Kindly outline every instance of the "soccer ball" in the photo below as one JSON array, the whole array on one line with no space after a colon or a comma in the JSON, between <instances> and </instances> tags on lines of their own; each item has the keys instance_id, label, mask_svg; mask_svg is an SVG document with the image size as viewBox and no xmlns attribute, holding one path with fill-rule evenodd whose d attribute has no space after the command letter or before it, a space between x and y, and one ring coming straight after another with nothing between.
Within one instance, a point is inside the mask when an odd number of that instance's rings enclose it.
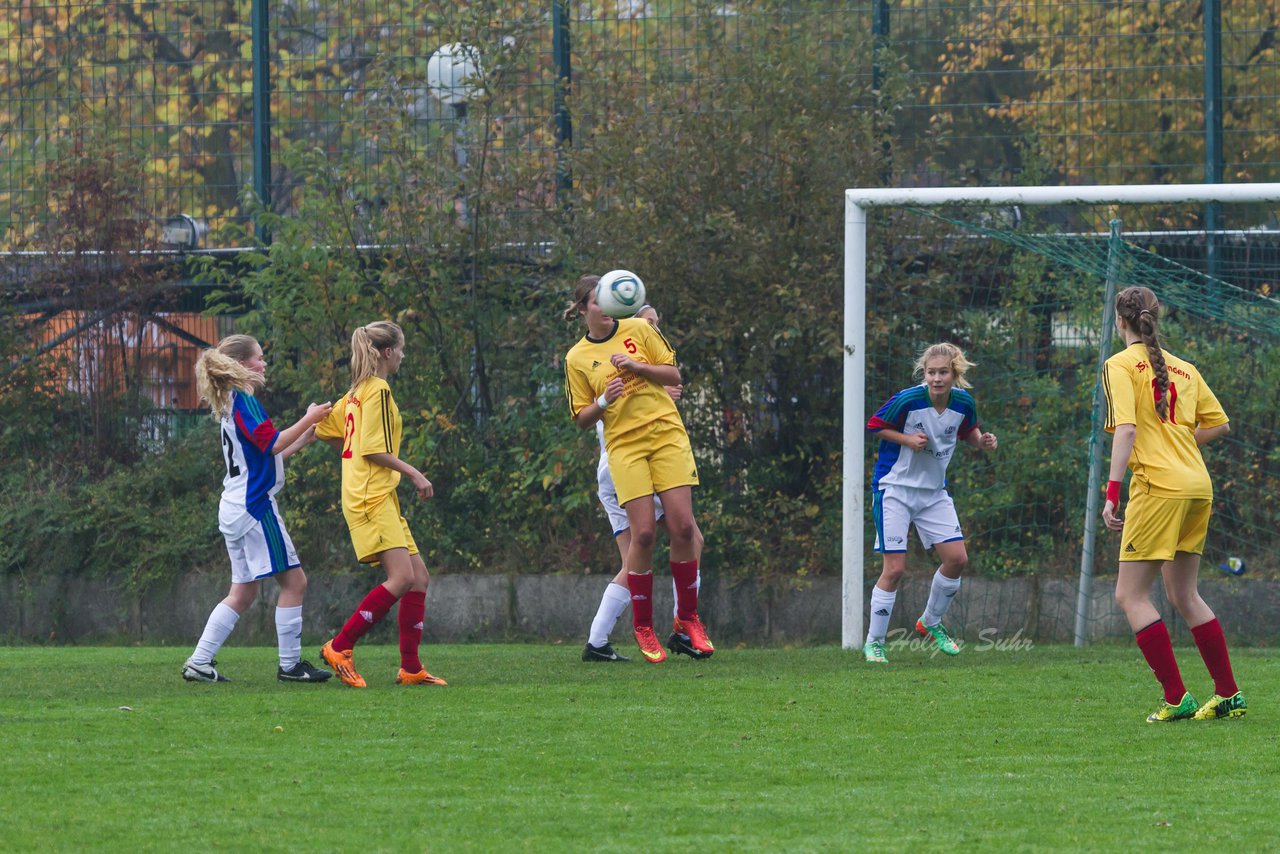
<instances>
[{"instance_id":1,"label":"soccer ball","mask_svg":"<svg viewBox=\"0 0 1280 854\"><path fill-rule=\"evenodd\" d=\"M1218 567L1225 573L1235 576L1239 576L1244 574L1246 570L1246 565L1244 560L1238 557L1230 556Z\"/></svg>"},{"instance_id":2,"label":"soccer ball","mask_svg":"<svg viewBox=\"0 0 1280 854\"><path fill-rule=\"evenodd\" d=\"M646 298L645 286L637 275L627 270L613 270L601 277L596 286L595 293L596 303L605 315L616 318L631 318L645 304Z\"/></svg>"}]
</instances>

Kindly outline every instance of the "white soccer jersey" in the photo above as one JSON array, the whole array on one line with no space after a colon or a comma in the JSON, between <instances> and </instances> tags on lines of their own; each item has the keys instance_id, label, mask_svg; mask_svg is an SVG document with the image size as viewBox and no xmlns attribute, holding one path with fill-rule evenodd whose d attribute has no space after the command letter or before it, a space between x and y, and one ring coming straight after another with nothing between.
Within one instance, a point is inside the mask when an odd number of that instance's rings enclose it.
<instances>
[{"instance_id":1,"label":"white soccer jersey","mask_svg":"<svg viewBox=\"0 0 1280 854\"><path fill-rule=\"evenodd\" d=\"M226 537L239 538L258 520L272 510L272 498L284 485L283 461L273 451L278 434L262 406L253 395L236 390L231 411L221 420L220 428L223 457L226 468L219 510L219 529Z\"/></svg>"},{"instance_id":2,"label":"white soccer jersey","mask_svg":"<svg viewBox=\"0 0 1280 854\"><path fill-rule=\"evenodd\" d=\"M975 403L971 395L963 389L953 388L946 408L940 413L933 407L927 386L917 385L899 392L877 410L868 423L867 429L874 432L889 428L908 435L922 432L929 440L924 449L918 452L892 442L881 440L872 484L873 490L889 486L897 486L936 490L946 487L946 471L959 440L978 428Z\"/></svg>"}]
</instances>

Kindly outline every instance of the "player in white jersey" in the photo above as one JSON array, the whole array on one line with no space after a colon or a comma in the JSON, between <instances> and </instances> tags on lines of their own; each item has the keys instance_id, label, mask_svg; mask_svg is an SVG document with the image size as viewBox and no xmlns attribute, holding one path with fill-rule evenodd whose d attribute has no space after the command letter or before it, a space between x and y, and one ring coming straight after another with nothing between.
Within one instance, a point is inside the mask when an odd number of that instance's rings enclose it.
<instances>
[{"instance_id":1,"label":"player in white jersey","mask_svg":"<svg viewBox=\"0 0 1280 854\"><path fill-rule=\"evenodd\" d=\"M941 622L946 610L959 588L968 559L961 527L946 485L946 471L960 439L979 449L996 449L997 436L980 431L974 402L964 375L973 365L958 347L942 342L926 348L916 362L913 374L922 377L924 383L901 390L879 408L866 427L879 435L880 444L872 485L872 506L876 532L876 550L883 554L883 570L871 593L869 627L863 655L869 663L887 663L884 645L900 579L905 569L908 533L913 523L925 549L934 549L941 563L932 580L928 603L914 628L922 635L931 637L942 652L953 655L960 649Z\"/></svg>"},{"instance_id":2,"label":"player in white jersey","mask_svg":"<svg viewBox=\"0 0 1280 854\"><path fill-rule=\"evenodd\" d=\"M588 662L625 662L631 659L616 653L609 641L609 636L621 615L630 603L630 594L626 582L626 569L622 568L608 584L590 628L589 636L582 653L582 660ZM621 562L625 563L631 539L630 524L625 510L620 506L608 462L603 420L595 424L599 447L599 460L597 468L598 498L607 516L620 553ZM705 657L689 643L687 636L673 632L668 641L669 648L676 652L699 658ZM647 320L656 327L660 324L658 312L650 305L646 304L636 313L635 317ZM700 564L703 542L703 538L695 523L694 537L696 557ZM662 527L664 514L660 498L655 494L653 498L656 520ZM678 402L682 394L682 385L666 388L673 399ZM673 578L673 613L675 608L674 582ZM695 583L700 584L700 573Z\"/></svg>"},{"instance_id":3,"label":"player in white jersey","mask_svg":"<svg viewBox=\"0 0 1280 854\"><path fill-rule=\"evenodd\" d=\"M314 426L328 414L331 404L310 404L306 414L293 426L278 432L253 393L265 383L266 365L259 342L247 335L231 335L201 355L194 369L200 394L220 420L220 443L226 471L219 509L219 529L224 536L232 568L230 593L212 610L195 650L182 667L182 677L188 681L229 682L217 669L213 658L244 612L256 599L261 579L274 576L281 587L275 615L279 657L278 680L289 682L324 682L333 674L301 659L302 606L307 580L274 498L284 484L283 460L314 440Z\"/></svg>"}]
</instances>

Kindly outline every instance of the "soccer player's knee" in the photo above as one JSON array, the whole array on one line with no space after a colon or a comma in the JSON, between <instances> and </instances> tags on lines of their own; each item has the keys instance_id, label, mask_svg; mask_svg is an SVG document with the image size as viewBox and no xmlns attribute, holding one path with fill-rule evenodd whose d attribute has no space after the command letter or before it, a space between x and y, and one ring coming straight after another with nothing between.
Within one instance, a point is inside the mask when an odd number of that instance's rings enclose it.
<instances>
[{"instance_id":1,"label":"soccer player's knee","mask_svg":"<svg viewBox=\"0 0 1280 854\"><path fill-rule=\"evenodd\" d=\"M943 574L953 577L957 577L967 569L969 561L966 553L943 561L943 566L948 571Z\"/></svg>"},{"instance_id":2,"label":"soccer player's knee","mask_svg":"<svg viewBox=\"0 0 1280 854\"><path fill-rule=\"evenodd\" d=\"M686 543L691 545L695 545L695 534L697 530L691 518L682 522L674 524L668 519L668 529L671 540L675 543Z\"/></svg>"},{"instance_id":3,"label":"soccer player's knee","mask_svg":"<svg viewBox=\"0 0 1280 854\"><path fill-rule=\"evenodd\" d=\"M633 542L638 546L643 549L649 550L653 548L656 542L656 533L653 529L641 530L637 530L633 528Z\"/></svg>"}]
</instances>

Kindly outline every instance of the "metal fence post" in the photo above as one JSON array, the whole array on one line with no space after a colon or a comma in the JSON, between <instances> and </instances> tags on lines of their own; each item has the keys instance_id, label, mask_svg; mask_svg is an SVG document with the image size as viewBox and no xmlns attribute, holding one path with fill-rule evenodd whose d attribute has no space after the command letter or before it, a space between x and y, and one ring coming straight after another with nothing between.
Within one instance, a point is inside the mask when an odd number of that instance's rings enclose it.
<instances>
[{"instance_id":1,"label":"metal fence post","mask_svg":"<svg viewBox=\"0 0 1280 854\"><path fill-rule=\"evenodd\" d=\"M1221 0L1205 0L1203 5L1205 54L1204 67L1205 163L1205 183L1215 184L1222 183L1225 167L1223 149L1222 68L1221 29ZM1206 256L1206 271L1213 279L1218 277L1217 233L1221 226L1221 208L1219 203L1211 202L1205 207Z\"/></svg>"},{"instance_id":2,"label":"metal fence post","mask_svg":"<svg viewBox=\"0 0 1280 854\"><path fill-rule=\"evenodd\" d=\"M1111 220L1107 268L1100 335L1097 377L1092 410L1089 449L1089 468L1081 562L1074 632L1074 646L1086 645L1092 590L1093 566L1098 527L1099 505L1099 492L1103 462L1102 438L1103 401L1102 383L1106 360L1110 356L1114 326L1114 305L1121 252L1123 248L1120 219Z\"/></svg>"},{"instance_id":3,"label":"metal fence post","mask_svg":"<svg viewBox=\"0 0 1280 854\"><path fill-rule=\"evenodd\" d=\"M565 163L566 148L572 144L572 123L566 100L572 80L570 31L567 0L553 0L553 49L556 80L554 94L555 132L557 167L557 202L563 209L572 186L572 175Z\"/></svg>"},{"instance_id":4,"label":"metal fence post","mask_svg":"<svg viewBox=\"0 0 1280 854\"><path fill-rule=\"evenodd\" d=\"M254 190L263 209L271 209L271 134L270 96L271 89L270 72L269 9L268 0L253 0L251 12L253 79L253 156ZM270 243L270 236L255 215L255 233L262 243Z\"/></svg>"}]
</instances>

